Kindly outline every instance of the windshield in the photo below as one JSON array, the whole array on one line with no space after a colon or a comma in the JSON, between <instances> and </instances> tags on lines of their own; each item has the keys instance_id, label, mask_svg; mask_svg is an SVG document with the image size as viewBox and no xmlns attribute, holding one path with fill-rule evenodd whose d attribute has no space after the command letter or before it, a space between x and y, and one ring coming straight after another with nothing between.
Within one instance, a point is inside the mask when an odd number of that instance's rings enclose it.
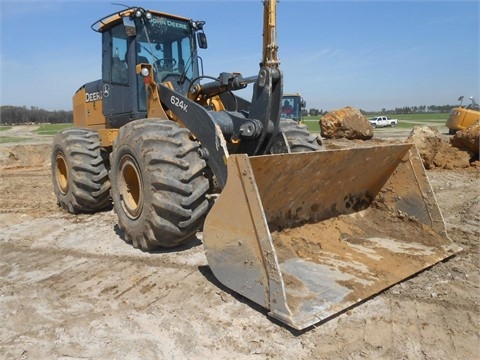
<instances>
[{"instance_id":1,"label":"windshield","mask_svg":"<svg viewBox=\"0 0 480 360\"><path fill-rule=\"evenodd\" d=\"M301 115L301 108L299 98L296 96L283 96L282 101L281 116L285 118L294 119L300 119Z\"/></svg>"},{"instance_id":2,"label":"windshield","mask_svg":"<svg viewBox=\"0 0 480 360\"><path fill-rule=\"evenodd\" d=\"M137 28L141 31L137 31L137 63L149 63L153 65L159 81L162 81L165 76L185 73L186 78L191 79L198 77L198 69L196 61L192 61L192 55L196 48L193 33L190 27L190 22L182 20L153 15L151 20L144 20L144 25L142 25L142 21L138 19Z\"/></svg>"}]
</instances>

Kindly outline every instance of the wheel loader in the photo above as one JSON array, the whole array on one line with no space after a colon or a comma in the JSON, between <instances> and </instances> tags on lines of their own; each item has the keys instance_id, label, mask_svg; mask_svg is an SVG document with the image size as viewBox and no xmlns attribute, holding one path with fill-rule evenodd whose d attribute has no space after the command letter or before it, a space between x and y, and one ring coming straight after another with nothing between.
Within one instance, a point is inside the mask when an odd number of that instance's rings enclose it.
<instances>
[{"instance_id":1,"label":"wheel loader","mask_svg":"<svg viewBox=\"0 0 480 360\"><path fill-rule=\"evenodd\" d=\"M301 94L297 93L289 93L287 94L283 94L282 99L282 104L280 116L287 119L292 119L298 123L302 121L302 112L306 106L306 103Z\"/></svg>"},{"instance_id":2,"label":"wheel loader","mask_svg":"<svg viewBox=\"0 0 480 360\"><path fill-rule=\"evenodd\" d=\"M60 132L54 138L52 157L52 181L58 204L70 213L93 213L113 206L124 241L144 251L177 246L202 233L207 261L215 277L225 286L267 309L270 316L295 329L302 330L332 317L459 251L447 236L444 222L416 148L410 144L404 144L328 150L300 124L280 117L282 93L282 73L279 66L276 32L276 0L264 1L263 50L258 74L244 78L240 73L221 72L218 76L205 76L198 50L208 48L203 22L138 7L131 7L104 17L91 26L102 36L102 78L82 85L73 96L74 127ZM251 101L244 100L233 92L250 84L254 87Z\"/></svg>"}]
</instances>

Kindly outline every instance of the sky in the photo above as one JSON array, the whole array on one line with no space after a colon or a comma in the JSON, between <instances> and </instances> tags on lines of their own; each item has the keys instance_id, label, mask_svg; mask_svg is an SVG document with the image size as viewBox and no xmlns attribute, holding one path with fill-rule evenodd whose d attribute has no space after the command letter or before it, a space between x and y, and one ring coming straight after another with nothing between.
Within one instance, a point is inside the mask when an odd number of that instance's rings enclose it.
<instances>
[{"instance_id":1,"label":"sky","mask_svg":"<svg viewBox=\"0 0 480 360\"><path fill-rule=\"evenodd\" d=\"M393 0L367 1L280 0L277 5L277 38L285 93L300 92L307 103L307 109L314 108L328 111L347 106L373 111L408 106L456 104L459 96L480 98L480 48L479 1L447 1L443 0L397 1ZM172 1L104 0L63 1L21 0L0 0L0 105L33 106L49 110L72 110L72 94L85 83L101 78L101 35L91 30L90 25L105 16L123 8L115 3L137 6L206 21L205 30L208 40L208 49L200 49L199 54L203 59L205 75L217 76L222 72L239 72L245 77L258 74L262 52L263 8L261 0ZM238 94L248 100L251 95L251 84L248 89Z\"/></svg>"}]
</instances>

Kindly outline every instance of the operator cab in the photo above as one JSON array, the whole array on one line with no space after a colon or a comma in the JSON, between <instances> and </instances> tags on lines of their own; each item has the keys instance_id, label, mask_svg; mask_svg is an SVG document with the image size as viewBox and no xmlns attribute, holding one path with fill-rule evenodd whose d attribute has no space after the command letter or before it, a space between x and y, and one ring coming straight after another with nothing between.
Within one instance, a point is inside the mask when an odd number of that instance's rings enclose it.
<instances>
[{"instance_id":1,"label":"operator cab","mask_svg":"<svg viewBox=\"0 0 480 360\"><path fill-rule=\"evenodd\" d=\"M283 118L295 120L297 122L301 121L302 115L302 110L306 107L306 103L300 94L285 94L282 98L282 103L281 112L280 116Z\"/></svg>"},{"instance_id":2,"label":"operator cab","mask_svg":"<svg viewBox=\"0 0 480 360\"><path fill-rule=\"evenodd\" d=\"M103 94L103 113L111 127L117 128L132 120L146 117L147 110L145 85L142 76L136 73L136 65L143 63L152 65L157 83L170 82L177 92L186 94L190 86L199 76L196 33L200 48L207 48L206 39L203 30L204 21L197 21L153 11L148 11L142 8L130 8L123 11L104 17L92 25L93 30L102 33L102 72Z\"/></svg>"}]
</instances>

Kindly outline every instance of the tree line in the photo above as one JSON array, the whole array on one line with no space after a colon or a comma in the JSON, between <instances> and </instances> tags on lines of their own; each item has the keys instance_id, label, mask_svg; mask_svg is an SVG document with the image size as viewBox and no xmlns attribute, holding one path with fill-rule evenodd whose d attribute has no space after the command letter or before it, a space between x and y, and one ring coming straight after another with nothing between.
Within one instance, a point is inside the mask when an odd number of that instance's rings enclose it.
<instances>
[{"instance_id":1,"label":"tree line","mask_svg":"<svg viewBox=\"0 0 480 360\"><path fill-rule=\"evenodd\" d=\"M420 105L422 106L397 107L394 109L390 109L390 110L383 108L381 111L382 114L403 114L432 113L446 113L450 112L452 108L459 106L457 105L432 105L428 106L424 105ZM377 113L375 112L369 112L372 113Z\"/></svg>"},{"instance_id":2,"label":"tree line","mask_svg":"<svg viewBox=\"0 0 480 360\"><path fill-rule=\"evenodd\" d=\"M21 107L17 106L0 106L0 125L15 125L33 123L49 123L54 124L69 123L73 123L73 111L58 110L50 111L37 107L32 106L28 109L25 105Z\"/></svg>"},{"instance_id":3,"label":"tree line","mask_svg":"<svg viewBox=\"0 0 480 360\"><path fill-rule=\"evenodd\" d=\"M73 111L58 110L50 111L37 107L32 106L28 108L25 106L5 106L0 106L0 125L13 125L33 123L49 123L53 124L68 123L73 123ZM360 110L364 115L381 114L405 114L428 113L447 113L458 105L440 105L442 106L433 105L427 106L424 105L420 106L398 107L394 109L386 109L384 108L379 111L368 111ZM302 116L317 116L326 114L328 112L322 109L310 108L312 109L303 109Z\"/></svg>"},{"instance_id":4,"label":"tree line","mask_svg":"<svg viewBox=\"0 0 480 360\"><path fill-rule=\"evenodd\" d=\"M430 105L428 106L424 105L419 106L413 106L397 107L394 109L389 109L383 108L379 111L366 111L360 108L360 112L365 115L384 114L386 115L391 114L407 114L430 113L446 113L450 112L452 108L459 106L457 105ZM312 108L310 109L304 109L302 113L303 116L314 116L325 115L328 111L321 109Z\"/></svg>"}]
</instances>

